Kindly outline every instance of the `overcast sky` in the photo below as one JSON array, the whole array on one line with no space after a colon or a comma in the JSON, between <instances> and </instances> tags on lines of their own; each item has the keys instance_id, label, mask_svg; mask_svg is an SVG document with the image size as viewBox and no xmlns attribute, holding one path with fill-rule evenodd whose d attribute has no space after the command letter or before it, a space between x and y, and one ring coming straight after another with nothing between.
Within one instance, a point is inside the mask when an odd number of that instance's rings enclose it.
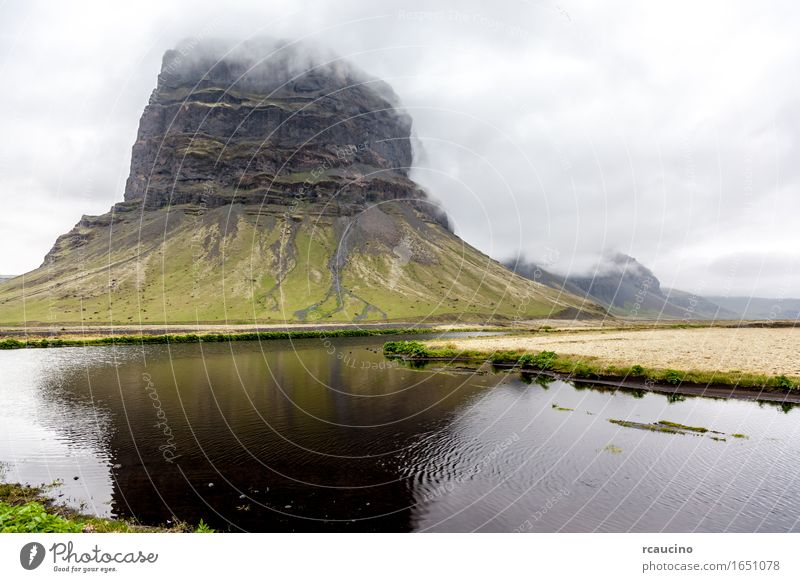
<instances>
[{"instance_id":1,"label":"overcast sky","mask_svg":"<svg viewBox=\"0 0 800 582\"><path fill-rule=\"evenodd\" d=\"M461 237L499 260L519 253L563 271L585 269L603 252L622 251L653 269L663 284L703 294L800 296L800 165L799 161L800 101L800 7L791 2L604 2L576 1L414 2L359 1L314 2L263 0L227 3L195 2L3 2L0 12L0 274L18 274L38 266L58 235L68 231L83 214L103 214L122 196L139 118L155 84L163 52L185 37L244 39L263 35L311 41L331 49L392 84L412 117L423 151L417 155L414 177L442 202Z\"/></svg>"}]
</instances>

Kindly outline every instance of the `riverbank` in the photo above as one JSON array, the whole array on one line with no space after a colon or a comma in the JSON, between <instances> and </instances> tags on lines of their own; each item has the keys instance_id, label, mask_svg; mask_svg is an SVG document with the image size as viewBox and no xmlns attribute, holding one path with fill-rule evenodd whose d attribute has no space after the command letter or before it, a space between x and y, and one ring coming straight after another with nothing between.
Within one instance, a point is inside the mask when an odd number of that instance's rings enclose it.
<instances>
[{"instance_id":1,"label":"riverbank","mask_svg":"<svg viewBox=\"0 0 800 582\"><path fill-rule=\"evenodd\" d=\"M418 323L409 322L354 324L297 324L275 325L238 324L79 326L0 326L0 350L39 348L186 343L285 340L290 339L356 337L464 332L501 332L511 340L537 338L537 342L556 342L567 341L574 344L584 342L591 353L602 346L597 338L615 340L609 333L656 332L703 329L751 329L755 330L776 329L794 329L794 322L782 321L760 322L756 321L740 322L734 321L698 322L653 321L612 319L600 321L542 319L510 322L480 323ZM513 349L504 344L489 343L478 348L484 351L495 351L495 345L506 346L498 348L504 350ZM466 344L459 344L467 351L473 348ZM532 346L527 346L521 351L532 351ZM800 362L796 373L800 376ZM590 336L585 334L603 334Z\"/></svg>"},{"instance_id":2,"label":"riverbank","mask_svg":"<svg viewBox=\"0 0 800 582\"><path fill-rule=\"evenodd\" d=\"M180 522L170 526L159 527L145 526L121 519L107 519L83 514L73 509L55 502L47 493L55 485L48 487L34 487L18 484L0 483L0 533L192 533L213 533L211 529L202 522L196 527Z\"/></svg>"},{"instance_id":3,"label":"riverbank","mask_svg":"<svg viewBox=\"0 0 800 582\"><path fill-rule=\"evenodd\" d=\"M627 330L602 330L574 333L518 334L487 338L467 338L427 344L434 349L449 348L493 353L498 351L531 352L551 351L576 358L588 358L595 362L621 367L637 364L646 368L695 370L720 374L738 373L771 376L782 375L800 377L800 328L707 327Z\"/></svg>"},{"instance_id":4,"label":"riverbank","mask_svg":"<svg viewBox=\"0 0 800 582\"><path fill-rule=\"evenodd\" d=\"M487 338L470 338L445 340L390 342L384 346L386 356L419 361L447 361L485 363L553 374L567 379L602 383L652 391L793 402L800 402L800 365L794 356L800 349L800 330L789 328L733 328L706 327L688 329L624 330L592 332L509 335Z\"/></svg>"},{"instance_id":5,"label":"riverbank","mask_svg":"<svg viewBox=\"0 0 800 582\"><path fill-rule=\"evenodd\" d=\"M231 334L265 332L312 331L358 329L363 330L421 328L430 329L445 328L452 329L486 327L488 324L476 323L433 322L421 323L407 321L405 322L355 323L320 323L252 324L230 323L163 324L108 324L104 325L96 324L85 325L62 323L45 324L41 323L31 323L25 326L11 325L0 325L0 339L13 338L36 338L56 338L69 339L105 337L115 335L142 335Z\"/></svg>"},{"instance_id":6,"label":"riverbank","mask_svg":"<svg viewBox=\"0 0 800 582\"><path fill-rule=\"evenodd\" d=\"M127 335L123 332L101 334L101 330L92 330L85 336L70 334L40 337L28 335L26 339L15 337L0 337L0 350L31 348L44 348L90 346L190 343L210 343L244 341L259 341L316 338L356 337L434 333L481 331L495 331L493 327L454 327L450 326L408 327L386 327L326 326L315 328L290 328L237 332L215 331L204 333L156 333L161 330L146 330L152 333L142 333L135 335Z\"/></svg>"}]
</instances>

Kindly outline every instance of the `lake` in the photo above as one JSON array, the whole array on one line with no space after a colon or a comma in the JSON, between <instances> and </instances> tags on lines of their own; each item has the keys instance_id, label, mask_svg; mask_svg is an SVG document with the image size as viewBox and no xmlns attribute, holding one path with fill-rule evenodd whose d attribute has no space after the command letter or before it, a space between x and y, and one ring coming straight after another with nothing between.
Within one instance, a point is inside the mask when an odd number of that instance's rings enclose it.
<instances>
[{"instance_id":1,"label":"lake","mask_svg":"<svg viewBox=\"0 0 800 582\"><path fill-rule=\"evenodd\" d=\"M386 336L284 341L16 350L0 352L0 461L3 481L36 483L62 482L54 490L59 500L99 515L132 518L154 526L177 518L193 524L202 519L221 531L535 531L539 532L800 531L800 411L756 402L702 398L671 399L661 395L549 380L515 372L413 367L383 358L381 348ZM649 423L665 420L717 431L700 434L670 434L611 424L609 418Z\"/></svg>"}]
</instances>

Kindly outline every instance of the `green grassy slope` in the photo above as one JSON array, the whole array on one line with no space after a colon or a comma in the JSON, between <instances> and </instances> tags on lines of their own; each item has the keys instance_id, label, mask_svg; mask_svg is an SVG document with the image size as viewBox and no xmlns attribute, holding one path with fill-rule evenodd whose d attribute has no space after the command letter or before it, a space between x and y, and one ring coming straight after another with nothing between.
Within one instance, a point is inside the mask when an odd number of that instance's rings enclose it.
<instances>
[{"instance_id":1,"label":"green grassy slope","mask_svg":"<svg viewBox=\"0 0 800 582\"><path fill-rule=\"evenodd\" d=\"M398 202L387 202L352 217L329 215L309 207L264 207L236 204L209 209L186 205L142 212L137 205L118 205L115 214L84 218L74 230L60 238L41 268L0 285L0 324L11 325L42 323L129 324L207 322L249 323L375 321L385 320L480 321L554 316L581 311L588 316L602 313L596 306L515 275L417 211Z\"/></svg>"}]
</instances>

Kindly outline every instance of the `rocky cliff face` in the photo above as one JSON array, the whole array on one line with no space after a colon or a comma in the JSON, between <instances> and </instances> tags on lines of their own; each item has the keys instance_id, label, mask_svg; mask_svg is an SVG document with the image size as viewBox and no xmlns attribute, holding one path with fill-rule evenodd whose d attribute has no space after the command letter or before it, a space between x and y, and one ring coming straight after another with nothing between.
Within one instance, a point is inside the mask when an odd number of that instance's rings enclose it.
<instances>
[{"instance_id":1,"label":"rocky cliff face","mask_svg":"<svg viewBox=\"0 0 800 582\"><path fill-rule=\"evenodd\" d=\"M384 82L371 78L342 60L324 61L321 55L310 56L307 49L258 41L231 48L219 43L166 52L158 82L141 119L125 193L126 202L142 201L148 209L174 204L199 203L211 207L236 202L248 204L316 204L318 211L330 214L353 214L367 204L396 199L426 200L425 194L407 177L412 162L410 117L397 108L397 97Z\"/></svg>"}]
</instances>

